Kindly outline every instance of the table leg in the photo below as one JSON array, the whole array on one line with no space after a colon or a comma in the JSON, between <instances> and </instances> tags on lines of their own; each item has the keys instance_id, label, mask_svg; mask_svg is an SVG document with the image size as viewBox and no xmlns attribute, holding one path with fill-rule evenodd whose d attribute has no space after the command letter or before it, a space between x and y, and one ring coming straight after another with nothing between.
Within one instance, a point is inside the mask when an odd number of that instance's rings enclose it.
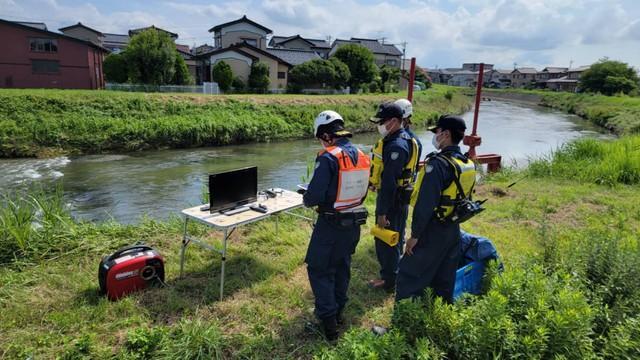
<instances>
[{"instance_id":1,"label":"table leg","mask_svg":"<svg viewBox=\"0 0 640 360\"><path fill-rule=\"evenodd\" d=\"M220 291L220 295L219 300L221 301L223 298L224 283L225 277L225 269L226 255L227 245L228 233L228 229L224 229L223 247L222 252L221 273Z\"/></svg>"},{"instance_id":2,"label":"table leg","mask_svg":"<svg viewBox=\"0 0 640 360\"><path fill-rule=\"evenodd\" d=\"M183 275L184 266L185 254L186 248L188 244L188 234L187 229L189 217L185 217L184 228L183 238L180 255L180 277L184 276Z\"/></svg>"}]
</instances>

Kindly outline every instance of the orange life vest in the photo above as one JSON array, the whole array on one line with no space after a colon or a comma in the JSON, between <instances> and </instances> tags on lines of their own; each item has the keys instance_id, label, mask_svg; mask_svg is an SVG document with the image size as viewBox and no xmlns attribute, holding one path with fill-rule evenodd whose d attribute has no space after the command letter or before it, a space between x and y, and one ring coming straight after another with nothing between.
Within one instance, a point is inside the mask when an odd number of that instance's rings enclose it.
<instances>
[{"instance_id":1,"label":"orange life vest","mask_svg":"<svg viewBox=\"0 0 640 360\"><path fill-rule=\"evenodd\" d=\"M336 158L339 166L338 175L338 187L336 199L333 207L337 211L342 211L356 207L362 204L367 194L370 168L370 159L361 150L357 149L358 153L357 165L354 165L349 155L341 148L337 146L331 146L320 152L320 156L326 151Z\"/></svg>"}]
</instances>

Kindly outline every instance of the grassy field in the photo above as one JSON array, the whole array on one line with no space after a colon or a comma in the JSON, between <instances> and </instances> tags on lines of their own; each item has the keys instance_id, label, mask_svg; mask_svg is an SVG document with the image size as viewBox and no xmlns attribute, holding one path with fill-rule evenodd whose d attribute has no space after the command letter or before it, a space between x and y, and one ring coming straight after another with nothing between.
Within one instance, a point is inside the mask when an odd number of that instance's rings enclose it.
<instances>
[{"instance_id":1,"label":"grassy field","mask_svg":"<svg viewBox=\"0 0 640 360\"><path fill-rule=\"evenodd\" d=\"M598 125L606 128L617 134L623 134L636 133L640 132L640 97L620 96L608 96L592 94L579 94L564 92L557 92L538 90L531 90L515 89L499 90L491 89L486 93L498 93L533 94L541 97L540 105L547 106L562 111L580 116Z\"/></svg>"},{"instance_id":2,"label":"grassy field","mask_svg":"<svg viewBox=\"0 0 640 360\"><path fill-rule=\"evenodd\" d=\"M640 157L628 152L640 147L640 136L630 136L611 142L580 141L536 162L525 172L504 171L487 179L478 189L477 198L489 198L486 211L463 226L465 230L489 237L495 242L506 268L501 276L491 276L486 296L466 299L451 306L427 299L428 304L405 302L398 307L393 317L393 296L369 290L364 282L377 274L373 240L367 233L372 219L365 228L353 262L349 304L346 310L346 333L335 347L305 325L313 320L313 303L303 260L311 228L309 223L283 215L277 235L273 219L244 227L232 236L227 273L226 297L218 300L219 258L192 246L187 253L186 277L178 279L181 220L159 222L148 220L136 225L76 223L70 218L58 193L6 194L1 203L0 226L0 358L127 359L163 358L174 359L244 358L248 359L347 358L388 359L552 358L571 359L600 358L640 358L640 251L637 235L640 231ZM123 245L143 241L158 248L166 259L167 287L145 291L113 303L97 295L97 268L100 257ZM394 330L378 339L367 330L373 324L393 325ZM221 235L196 225L191 230L217 244ZM368 197L367 206L373 211L374 196ZM509 190L507 184L528 175Z\"/></svg>"},{"instance_id":3,"label":"grassy field","mask_svg":"<svg viewBox=\"0 0 640 360\"><path fill-rule=\"evenodd\" d=\"M215 96L192 94L151 94L104 91L54 90L18 90L0 89L0 157L47 157L63 153L80 154L135 151L149 149L210 146L312 136L312 123L315 116L323 110L332 109L341 113L350 129L359 132L372 130L373 126L367 121L375 112L377 105L383 101L394 100L407 94L341 95L326 96L284 95L239 95ZM431 121L442 113L462 113L470 106L470 98L461 94L458 88L437 86L432 89L416 93L414 107L416 124Z\"/></svg>"}]
</instances>

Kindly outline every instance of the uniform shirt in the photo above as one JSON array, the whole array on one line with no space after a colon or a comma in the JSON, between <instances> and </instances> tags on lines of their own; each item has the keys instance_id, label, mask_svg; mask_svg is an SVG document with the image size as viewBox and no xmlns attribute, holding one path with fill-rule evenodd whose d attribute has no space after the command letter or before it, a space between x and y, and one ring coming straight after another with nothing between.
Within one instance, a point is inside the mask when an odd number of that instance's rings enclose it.
<instances>
[{"instance_id":1,"label":"uniform shirt","mask_svg":"<svg viewBox=\"0 0 640 360\"><path fill-rule=\"evenodd\" d=\"M443 191L450 186L454 179L455 174L451 166L438 159L432 158L425 165L425 174L420 189L418 198L414 207L412 221L412 233L411 237L418 238L424 233L428 225L435 217L434 210L440 203L440 198ZM464 159L459 146L450 146L443 149L441 153L446 153L451 156Z\"/></svg>"},{"instance_id":2,"label":"uniform shirt","mask_svg":"<svg viewBox=\"0 0 640 360\"><path fill-rule=\"evenodd\" d=\"M325 152L316 158L314 173L303 198L304 206L309 207L318 206L320 211L333 211L338 189L338 176L339 166L336 157L325 151ZM357 148L351 144L348 138L338 138L335 144L344 150L347 153L354 164L357 164L358 156Z\"/></svg>"},{"instance_id":3,"label":"uniform shirt","mask_svg":"<svg viewBox=\"0 0 640 360\"><path fill-rule=\"evenodd\" d=\"M418 148L418 161L420 161L422 156L422 148L423 150L422 144L419 138L413 133L411 129L407 128L405 130L411 137L412 138L416 140Z\"/></svg>"},{"instance_id":4,"label":"uniform shirt","mask_svg":"<svg viewBox=\"0 0 640 360\"><path fill-rule=\"evenodd\" d=\"M391 209L396 207L397 180L401 177L403 170L410 158L412 149L410 141L411 137L403 128L391 134L387 135L383 141L383 169L380 186L376 202L376 216L387 215Z\"/></svg>"}]
</instances>

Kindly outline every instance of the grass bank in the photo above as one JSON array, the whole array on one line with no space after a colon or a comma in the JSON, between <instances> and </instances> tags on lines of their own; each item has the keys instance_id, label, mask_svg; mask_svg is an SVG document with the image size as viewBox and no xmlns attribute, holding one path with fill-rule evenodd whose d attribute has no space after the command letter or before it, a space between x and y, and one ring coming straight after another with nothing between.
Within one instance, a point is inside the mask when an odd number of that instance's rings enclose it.
<instances>
[{"instance_id":1,"label":"grass bank","mask_svg":"<svg viewBox=\"0 0 640 360\"><path fill-rule=\"evenodd\" d=\"M311 228L308 223L289 217L281 217L277 235L273 219L244 227L231 236L225 300L218 301L219 258L193 246L187 253L186 277L177 278L182 225L178 218L163 222L146 220L137 225L79 223L72 220L56 193L7 194L2 200L0 222L0 358L192 359L217 358L275 359L322 358L428 359L559 358L638 358L640 346L640 251L637 235L640 231L640 169L636 160L628 165L615 164L623 175L600 181L612 162L626 161L617 154L640 143L640 135L609 142L578 141L539 161L522 174L506 170L486 180L478 189L478 198L489 198L485 212L464 225L465 230L489 237L496 245L506 266L503 275L489 277L487 294L450 305L431 299L401 304L393 316L393 296L369 290L364 283L378 272L372 239L366 226L353 261L350 300L346 310L346 333L335 347L304 325L313 320L313 303L303 260ZM139 240L159 248L166 260L168 286L139 293L115 303L97 295L97 267L100 256ZM395 329L382 338L373 338L368 329L373 324L392 325ZM221 235L193 224L192 231L217 244ZM527 173L527 178L508 190L506 186ZM376 199L370 195L366 205L372 210Z\"/></svg>"},{"instance_id":2,"label":"grass bank","mask_svg":"<svg viewBox=\"0 0 640 360\"><path fill-rule=\"evenodd\" d=\"M373 130L368 120L375 112L377 106L381 101L394 100L407 94L310 96L300 95L240 95L214 96L191 94L153 94L101 91L53 90L16 90L0 89L0 157L44 157L61 153L78 154L137 151L149 149L198 147L308 137L312 136L312 123L315 116L323 110L332 109L342 114L349 128L359 132ZM468 109L470 99L462 95L458 89L440 86L415 94L414 117L418 123L434 120L440 113L460 113Z\"/></svg>"},{"instance_id":3,"label":"grass bank","mask_svg":"<svg viewBox=\"0 0 640 360\"><path fill-rule=\"evenodd\" d=\"M520 100L525 101L533 99L539 100L539 104L582 117L619 135L636 133L640 132L640 97L620 96L608 96L592 94L581 94L535 90L524 90L518 89L496 90L486 90L486 94L494 94L499 97L503 95L513 95L516 101Z\"/></svg>"}]
</instances>

